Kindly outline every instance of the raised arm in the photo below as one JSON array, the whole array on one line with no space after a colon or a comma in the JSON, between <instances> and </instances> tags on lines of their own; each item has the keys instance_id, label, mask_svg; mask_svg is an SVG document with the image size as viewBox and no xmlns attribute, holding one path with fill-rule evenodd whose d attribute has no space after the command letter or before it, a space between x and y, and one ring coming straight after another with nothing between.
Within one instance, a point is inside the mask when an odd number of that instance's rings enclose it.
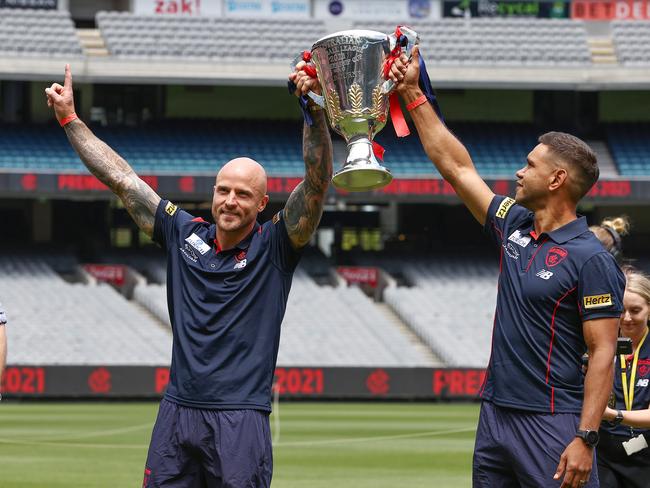
<instances>
[{"instance_id":1,"label":"raised arm","mask_svg":"<svg viewBox=\"0 0 650 488\"><path fill-rule=\"evenodd\" d=\"M288 198L284 211L286 227L291 241L295 248L301 248L308 243L319 223L322 215L324 198L332 175L332 143L325 115L323 110L316 110L313 106L310 111L314 123L311 127L305 122L303 132L303 154L305 165L305 176L303 180L294 190ZM305 74L298 64L297 71L289 77L297 86L297 94L306 92L312 89L318 90L317 82Z\"/></svg>"},{"instance_id":2,"label":"raised arm","mask_svg":"<svg viewBox=\"0 0 650 488\"><path fill-rule=\"evenodd\" d=\"M45 90L47 97L48 106L53 107L58 121L64 123L64 129L71 144L89 171L105 184L119 197L139 228L149 236L152 237L156 210L161 199L145 182L141 180L125 160L121 157L106 144L94 135L90 129L80 120L76 117L73 97L72 78L69 65L66 65L64 86L56 83Z\"/></svg>"},{"instance_id":3,"label":"raised arm","mask_svg":"<svg viewBox=\"0 0 650 488\"><path fill-rule=\"evenodd\" d=\"M479 175L475 168L468 152L461 142L451 133L437 116L430 103L422 103L409 112L415 124L423 147L428 157L434 164L444 179L450 183L459 197L479 222L484 224L489 206L494 194ZM407 105L419 99L423 94L418 83L420 70L419 65L419 49L415 46L411 62L407 64L405 57L395 61L391 68L390 78L397 83L397 91Z\"/></svg>"}]
</instances>

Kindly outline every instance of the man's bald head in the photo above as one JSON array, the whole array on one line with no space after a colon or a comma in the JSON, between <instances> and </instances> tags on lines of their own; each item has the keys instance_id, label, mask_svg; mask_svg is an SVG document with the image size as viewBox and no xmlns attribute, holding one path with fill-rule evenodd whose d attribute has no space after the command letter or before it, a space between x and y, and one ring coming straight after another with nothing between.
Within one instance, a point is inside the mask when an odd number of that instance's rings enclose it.
<instances>
[{"instance_id":1,"label":"man's bald head","mask_svg":"<svg viewBox=\"0 0 650 488\"><path fill-rule=\"evenodd\" d=\"M217 175L216 182L219 183L220 179L234 179L242 181L249 185L255 191L262 196L266 194L267 188L267 176L263 166L251 158L243 157L239 157L231 160L222 166Z\"/></svg>"},{"instance_id":2,"label":"man's bald head","mask_svg":"<svg viewBox=\"0 0 650 488\"><path fill-rule=\"evenodd\" d=\"M237 243L251 231L255 224L257 215L264 210L268 202L266 173L260 164L249 158L236 158L225 164L217 174L212 204L212 214L217 226L217 237L221 245L229 246Z\"/></svg>"}]
</instances>

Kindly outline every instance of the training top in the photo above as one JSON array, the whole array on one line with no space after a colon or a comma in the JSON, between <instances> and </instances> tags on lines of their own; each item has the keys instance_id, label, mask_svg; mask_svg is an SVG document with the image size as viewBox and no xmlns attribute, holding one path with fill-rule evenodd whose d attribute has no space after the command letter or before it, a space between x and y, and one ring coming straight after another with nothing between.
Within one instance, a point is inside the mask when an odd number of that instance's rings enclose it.
<instances>
[{"instance_id":1,"label":"training top","mask_svg":"<svg viewBox=\"0 0 650 488\"><path fill-rule=\"evenodd\" d=\"M253 409L270 411L271 390L279 344L281 323L284 315L293 274L300 257L300 252L292 248L281 211L263 225L257 223L251 233L233 249L221 250L216 240L216 226L193 216L166 200L161 200L156 212L153 239L167 250L167 299L173 334L173 343L170 379L164 398L185 406L220 409Z\"/></svg>"},{"instance_id":2,"label":"training top","mask_svg":"<svg viewBox=\"0 0 650 488\"><path fill-rule=\"evenodd\" d=\"M500 271L490 359L485 380L480 392L482 398L503 407L542 413L580 413L583 399L583 376L581 370L581 357L587 350L583 334L583 322L593 319L619 317L622 311L625 278L617 263L588 228L585 217L580 217L549 233L536 234L534 230L534 214L508 197L495 196L489 206L484 230L500 250Z\"/></svg>"},{"instance_id":3,"label":"training top","mask_svg":"<svg viewBox=\"0 0 650 488\"><path fill-rule=\"evenodd\" d=\"M636 367L634 374L634 382L632 402L632 410L644 410L650 408L650 333L644 341L639 350ZM612 395L610 398L609 406L617 410L627 410L623 389L623 381L621 363L619 354L615 359L614 385ZM630 437L636 436L640 433L649 433L650 429L644 428L634 428L620 424L614 428L609 422L605 421L601 423L601 428L615 434ZM626 356L626 381L629 394L633 372L632 369L634 355Z\"/></svg>"}]
</instances>

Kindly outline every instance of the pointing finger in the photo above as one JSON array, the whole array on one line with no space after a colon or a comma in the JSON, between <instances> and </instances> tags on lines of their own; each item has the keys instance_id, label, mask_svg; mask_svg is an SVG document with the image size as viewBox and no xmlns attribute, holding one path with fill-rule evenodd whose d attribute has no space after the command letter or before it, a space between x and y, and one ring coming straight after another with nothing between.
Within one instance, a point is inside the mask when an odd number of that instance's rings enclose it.
<instances>
[{"instance_id":1,"label":"pointing finger","mask_svg":"<svg viewBox=\"0 0 650 488\"><path fill-rule=\"evenodd\" d=\"M69 63L68 65L67 63L65 67L64 86L66 88L71 88L72 86L72 77L70 67Z\"/></svg>"}]
</instances>

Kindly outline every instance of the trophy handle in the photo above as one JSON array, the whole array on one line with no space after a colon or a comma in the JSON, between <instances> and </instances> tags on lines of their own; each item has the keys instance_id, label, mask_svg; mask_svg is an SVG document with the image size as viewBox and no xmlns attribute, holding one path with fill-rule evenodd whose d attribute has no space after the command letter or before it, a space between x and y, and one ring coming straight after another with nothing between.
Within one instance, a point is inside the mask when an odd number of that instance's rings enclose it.
<instances>
[{"instance_id":1,"label":"trophy handle","mask_svg":"<svg viewBox=\"0 0 650 488\"><path fill-rule=\"evenodd\" d=\"M419 35L413 30L406 26L400 25L393 34L388 35L391 53L398 47L405 54L407 55L410 63L412 56L413 48L419 44ZM387 94L395 88L395 83L391 80L386 80L382 86L382 93ZM401 35L397 36L399 32Z\"/></svg>"},{"instance_id":2,"label":"trophy handle","mask_svg":"<svg viewBox=\"0 0 650 488\"><path fill-rule=\"evenodd\" d=\"M291 69L294 70L299 62L304 61L309 64L305 66L304 70L309 76L313 78L317 78L316 70L311 61L311 51L303 51L294 58L291 65ZM305 95L308 97L315 103L321 107L321 108L325 108L325 101L324 96L319 95L312 91L310 91Z\"/></svg>"}]
</instances>

